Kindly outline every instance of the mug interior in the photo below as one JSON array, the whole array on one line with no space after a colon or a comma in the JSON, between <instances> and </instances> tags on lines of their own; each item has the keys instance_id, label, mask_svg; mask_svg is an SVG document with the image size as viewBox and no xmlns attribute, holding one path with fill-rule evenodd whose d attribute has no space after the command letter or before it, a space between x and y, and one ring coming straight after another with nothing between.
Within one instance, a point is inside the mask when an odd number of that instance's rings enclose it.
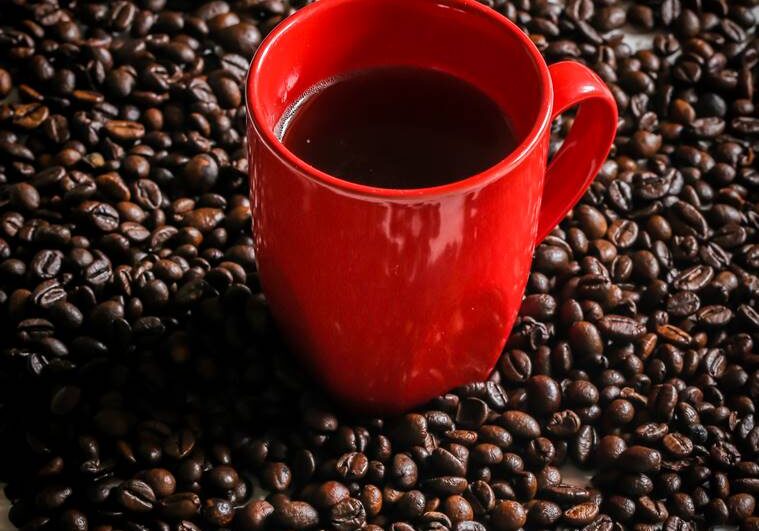
<instances>
[{"instance_id":1,"label":"mug interior","mask_svg":"<svg viewBox=\"0 0 759 531\"><path fill-rule=\"evenodd\" d=\"M546 125L552 95L546 66L535 47L521 31L504 17L471 0L320 0L283 22L262 44L251 67L247 97L252 119L265 138L276 144L275 151L284 150L290 157L295 158L275 137L275 131L283 115L308 89L321 82L356 71L385 66L416 66L436 69L456 76L476 86L500 106L510 121L518 146L506 159L518 158L520 152L527 151Z\"/></svg>"}]
</instances>

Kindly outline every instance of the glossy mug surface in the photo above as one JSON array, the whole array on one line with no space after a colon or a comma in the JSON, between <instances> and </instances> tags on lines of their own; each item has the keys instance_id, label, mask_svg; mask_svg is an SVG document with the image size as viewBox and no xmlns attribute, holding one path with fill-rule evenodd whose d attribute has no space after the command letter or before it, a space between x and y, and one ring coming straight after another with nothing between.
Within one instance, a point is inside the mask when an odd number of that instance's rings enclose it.
<instances>
[{"instance_id":1,"label":"glossy mug surface","mask_svg":"<svg viewBox=\"0 0 759 531\"><path fill-rule=\"evenodd\" d=\"M595 74L579 63L563 62L548 67L529 38L503 16L473 0L319 0L283 21L262 43L252 63L247 88L249 165L254 244L261 281L277 324L319 382L346 406L376 412L399 412L449 389L489 375L518 313L535 246L580 198L608 154L618 122L613 96ZM441 70L475 85L504 109L518 138L518 147L499 163L480 174L433 188L399 189L377 188L335 178L298 159L278 139L274 131L283 113L311 86L344 73L382 66L414 66ZM547 158L551 120L562 111L580 104L570 133L548 168Z\"/></svg>"}]
</instances>

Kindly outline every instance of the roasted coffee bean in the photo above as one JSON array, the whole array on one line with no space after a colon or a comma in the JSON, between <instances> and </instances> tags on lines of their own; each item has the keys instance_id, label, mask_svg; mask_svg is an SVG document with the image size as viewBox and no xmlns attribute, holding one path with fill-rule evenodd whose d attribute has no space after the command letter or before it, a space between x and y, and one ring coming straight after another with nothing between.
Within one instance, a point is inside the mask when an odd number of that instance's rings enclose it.
<instances>
[{"instance_id":1,"label":"roasted coffee bean","mask_svg":"<svg viewBox=\"0 0 759 531\"><path fill-rule=\"evenodd\" d=\"M466 455L464 460L451 452L443 448L436 448L431 452L429 460L435 471L443 474L450 475L464 476L466 473L466 459L469 453L467 450Z\"/></svg>"},{"instance_id":2,"label":"roasted coffee bean","mask_svg":"<svg viewBox=\"0 0 759 531\"><path fill-rule=\"evenodd\" d=\"M413 490L403 493L395 504L395 509L403 519L411 520L415 520L421 517L425 509L426 499L424 494L418 490Z\"/></svg>"},{"instance_id":3,"label":"roasted coffee bean","mask_svg":"<svg viewBox=\"0 0 759 531\"><path fill-rule=\"evenodd\" d=\"M205 521L214 526L223 527L229 525L234 517L235 513L231 504L228 500L216 498L209 498L204 501L202 512L203 517Z\"/></svg>"},{"instance_id":4,"label":"roasted coffee bean","mask_svg":"<svg viewBox=\"0 0 759 531\"><path fill-rule=\"evenodd\" d=\"M572 440L569 448L570 454L577 463L583 465L587 464L590 460L594 452L598 446L598 436L596 431L591 425L583 425L578 430L577 436Z\"/></svg>"},{"instance_id":5,"label":"roasted coffee bean","mask_svg":"<svg viewBox=\"0 0 759 531\"><path fill-rule=\"evenodd\" d=\"M463 496L455 495L445 499L442 505L442 510L450 519L454 523L473 520L474 514L472 507L468 501Z\"/></svg>"},{"instance_id":6,"label":"roasted coffee bean","mask_svg":"<svg viewBox=\"0 0 759 531\"><path fill-rule=\"evenodd\" d=\"M40 195L36 188L30 184L21 182L23 183L18 183L11 188L9 194L11 205L17 208L25 210L36 210L40 205Z\"/></svg>"},{"instance_id":7,"label":"roasted coffee bean","mask_svg":"<svg viewBox=\"0 0 759 531\"><path fill-rule=\"evenodd\" d=\"M626 10L618 6L608 6L599 10L594 18L595 27L603 31L607 31L618 28L624 25L626 20Z\"/></svg>"},{"instance_id":8,"label":"roasted coffee bean","mask_svg":"<svg viewBox=\"0 0 759 531\"><path fill-rule=\"evenodd\" d=\"M697 294L691 291L682 291L670 295L667 301L667 309L670 314L676 317L686 317L694 314L700 307L700 300Z\"/></svg>"},{"instance_id":9,"label":"roasted coffee bean","mask_svg":"<svg viewBox=\"0 0 759 531\"><path fill-rule=\"evenodd\" d=\"M36 494L36 505L45 510L51 510L59 508L65 504L67 499L74 493L70 487L58 485L54 485L45 488Z\"/></svg>"},{"instance_id":10,"label":"roasted coffee bean","mask_svg":"<svg viewBox=\"0 0 759 531\"><path fill-rule=\"evenodd\" d=\"M615 495L610 495L606 501L605 508L611 517L622 522L626 522L632 519L636 510L636 503L631 499L626 497Z\"/></svg>"},{"instance_id":11,"label":"roasted coffee bean","mask_svg":"<svg viewBox=\"0 0 759 531\"><path fill-rule=\"evenodd\" d=\"M626 451L627 445L623 439L615 435L606 435L600 439L595 454L595 461L597 465L603 467L610 466L616 463L622 453Z\"/></svg>"},{"instance_id":12,"label":"roasted coffee bean","mask_svg":"<svg viewBox=\"0 0 759 531\"><path fill-rule=\"evenodd\" d=\"M39 127L49 117L49 108L39 103L20 103L14 105L12 123L19 128L23 130L33 130Z\"/></svg>"},{"instance_id":13,"label":"roasted coffee bean","mask_svg":"<svg viewBox=\"0 0 759 531\"><path fill-rule=\"evenodd\" d=\"M527 381L526 386L530 410L541 415L554 413L561 407L561 390L557 382L549 377L542 375L537 375L532 377Z\"/></svg>"},{"instance_id":14,"label":"roasted coffee bean","mask_svg":"<svg viewBox=\"0 0 759 531\"><path fill-rule=\"evenodd\" d=\"M605 419L609 424L617 426L622 426L630 423L633 419L636 411L634 405L628 400L619 398L614 400L610 403L605 411Z\"/></svg>"},{"instance_id":15,"label":"roasted coffee bean","mask_svg":"<svg viewBox=\"0 0 759 531\"><path fill-rule=\"evenodd\" d=\"M372 517L379 515L382 508L383 501L382 496L382 492L376 487L372 485L365 485L362 489L360 499L365 509L367 516Z\"/></svg>"},{"instance_id":16,"label":"roasted coffee bean","mask_svg":"<svg viewBox=\"0 0 759 531\"><path fill-rule=\"evenodd\" d=\"M319 486L312 497L314 505L319 509L327 509L350 496L350 491L343 484L336 481L328 481Z\"/></svg>"},{"instance_id":17,"label":"roasted coffee bean","mask_svg":"<svg viewBox=\"0 0 759 531\"><path fill-rule=\"evenodd\" d=\"M13 87L11 74L5 69L0 69L0 97L5 98L11 91Z\"/></svg>"},{"instance_id":18,"label":"roasted coffee bean","mask_svg":"<svg viewBox=\"0 0 759 531\"><path fill-rule=\"evenodd\" d=\"M153 468L155 469L150 469L141 474L139 478L147 484L153 491L157 497L161 498L172 495L176 488L176 480L170 471L160 468Z\"/></svg>"},{"instance_id":19,"label":"roasted coffee bean","mask_svg":"<svg viewBox=\"0 0 759 531\"><path fill-rule=\"evenodd\" d=\"M552 501L554 501L560 504L576 504L583 503L590 500L590 493L587 489L567 484L550 485L541 491L542 496Z\"/></svg>"},{"instance_id":20,"label":"roasted coffee bean","mask_svg":"<svg viewBox=\"0 0 759 531\"><path fill-rule=\"evenodd\" d=\"M671 433L664 436L662 440L662 444L664 448L668 453L677 458L682 458L688 456L693 452L694 446L691 440L687 437L678 433Z\"/></svg>"},{"instance_id":21,"label":"roasted coffee bean","mask_svg":"<svg viewBox=\"0 0 759 531\"><path fill-rule=\"evenodd\" d=\"M595 520L599 513L599 508L597 504L593 502L585 502L571 507L563 512L563 518L566 523L572 526L582 526L590 524L591 522Z\"/></svg>"},{"instance_id":22,"label":"roasted coffee bean","mask_svg":"<svg viewBox=\"0 0 759 531\"><path fill-rule=\"evenodd\" d=\"M532 372L532 362L529 356L525 351L518 350L504 352L499 362L499 368L505 380L509 382L516 383L525 382L530 376Z\"/></svg>"},{"instance_id":23,"label":"roasted coffee bean","mask_svg":"<svg viewBox=\"0 0 759 531\"><path fill-rule=\"evenodd\" d=\"M428 435L426 418L422 415L416 414L408 414L398 422L393 431L393 440L401 448L406 448L412 446L423 446Z\"/></svg>"},{"instance_id":24,"label":"roasted coffee bean","mask_svg":"<svg viewBox=\"0 0 759 531\"><path fill-rule=\"evenodd\" d=\"M669 516L666 507L663 502L654 500L647 496L642 496L637 501L637 515L645 522L656 524L662 523Z\"/></svg>"},{"instance_id":25,"label":"roasted coffee bean","mask_svg":"<svg viewBox=\"0 0 759 531\"><path fill-rule=\"evenodd\" d=\"M314 508L306 502L284 500L274 504L274 512L271 517L281 526L298 530L306 529L315 525L318 521L318 514Z\"/></svg>"},{"instance_id":26,"label":"roasted coffee bean","mask_svg":"<svg viewBox=\"0 0 759 531\"><path fill-rule=\"evenodd\" d=\"M399 488L403 488L406 489L412 487L416 484L418 476L417 467L416 463L406 454L396 454L393 458L390 470L390 475Z\"/></svg>"},{"instance_id":27,"label":"roasted coffee bean","mask_svg":"<svg viewBox=\"0 0 759 531\"><path fill-rule=\"evenodd\" d=\"M342 478L349 481L357 480L363 478L366 474L368 470L369 462L367 458L364 454L357 452L352 452L341 455L337 460L336 467L338 475Z\"/></svg>"},{"instance_id":28,"label":"roasted coffee bean","mask_svg":"<svg viewBox=\"0 0 759 531\"><path fill-rule=\"evenodd\" d=\"M195 493L183 492L171 495L159 501L158 505L159 511L165 518L176 520L186 520L191 519L200 512L201 500Z\"/></svg>"},{"instance_id":29,"label":"roasted coffee bean","mask_svg":"<svg viewBox=\"0 0 759 531\"><path fill-rule=\"evenodd\" d=\"M575 380L568 383L564 388L565 397L574 405L579 406L590 406L596 404L599 400L599 393L597 388L592 382L585 380Z\"/></svg>"},{"instance_id":30,"label":"roasted coffee bean","mask_svg":"<svg viewBox=\"0 0 759 531\"><path fill-rule=\"evenodd\" d=\"M533 439L539 436L541 432L539 423L533 417L526 413L521 411L507 411L502 415L501 420L504 426L510 433L519 438L526 439Z\"/></svg>"},{"instance_id":31,"label":"roasted coffee bean","mask_svg":"<svg viewBox=\"0 0 759 531\"><path fill-rule=\"evenodd\" d=\"M61 515L60 524L62 528L68 531L86 531L89 527L88 519L83 513L75 509L68 509Z\"/></svg>"},{"instance_id":32,"label":"roasted coffee bean","mask_svg":"<svg viewBox=\"0 0 759 531\"><path fill-rule=\"evenodd\" d=\"M132 141L141 139L144 136L145 130L144 126L140 123L126 120L110 120L105 123L104 128L107 133L115 140L120 141Z\"/></svg>"},{"instance_id":33,"label":"roasted coffee bean","mask_svg":"<svg viewBox=\"0 0 759 531\"><path fill-rule=\"evenodd\" d=\"M539 437L529 442L526 451L528 460L535 466L538 467L546 465L555 460L556 456L556 449L551 440L544 437Z\"/></svg>"},{"instance_id":34,"label":"roasted coffee bean","mask_svg":"<svg viewBox=\"0 0 759 531\"><path fill-rule=\"evenodd\" d=\"M184 169L185 178L188 186L195 191L205 192L211 189L215 184L219 174L219 168L214 158L209 155L201 154L194 157L187 163Z\"/></svg>"},{"instance_id":35,"label":"roasted coffee bean","mask_svg":"<svg viewBox=\"0 0 759 531\"><path fill-rule=\"evenodd\" d=\"M455 418L457 424L464 428L476 428L483 424L487 418L489 407L484 401L477 398L466 398L459 403Z\"/></svg>"},{"instance_id":36,"label":"roasted coffee bean","mask_svg":"<svg viewBox=\"0 0 759 531\"><path fill-rule=\"evenodd\" d=\"M501 531L514 531L521 528L527 522L527 512L521 504L515 501L509 500L500 502L496 505L491 516L491 523L494 529Z\"/></svg>"},{"instance_id":37,"label":"roasted coffee bean","mask_svg":"<svg viewBox=\"0 0 759 531\"><path fill-rule=\"evenodd\" d=\"M536 526L545 527L553 526L562 516L562 511L559 505L550 501L540 500L536 500L529 505L527 519L528 523Z\"/></svg>"},{"instance_id":38,"label":"roasted coffee bean","mask_svg":"<svg viewBox=\"0 0 759 531\"><path fill-rule=\"evenodd\" d=\"M593 356L602 354L603 350L603 341L599 332L595 325L586 321L580 321L573 323L569 331L569 341L573 351L577 351L578 354L586 356Z\"/></svg>"},{"instance_id":39,"label":"roasted coffee bean","mask_svg":"<svg viewBox=\"0 0 759 531\"><path fill-rule=\"evenodd\" d=\"M634 320L628 317L617 315L608 315L599 320L598 324L601 334L607 336L612 339L625 340L630 340L640 338L645 332L645 327L641 325Z\"/></svg>"},{"instance_id":40,"label":"roasted coffee bean","mask_svg":"<svg viewBox=\"0 0 759 531\"><path fill-rule=\"evenodd\" d=\"M439 496L445 496L455 494L462 494L465 490L468 484L467 480L463 478L451 476L441 476L424 481L424 487L430 491L430 492Z\"/></svg>"},{"instance_id":41,"label":"roasted coffee bean","mask_svg":"<svg viewBox=\"0 0 759 531\"><path fill-rule=\"evenodd\" d=\"M66 293L59 281L52 279L44 280L35 287L32 293L32 301L37 305L43 308L48 308L59 302L64 301L66 297Z\"/></svg>"},{"instance_id":42,"label":"roasted coffee bean","mask_svg":"<svg viewBox=\"0 0 759 531\"><path fill-rule=\"evenodd\" d=\"M480 443L473 447L470 453L470 460L476 464L487 466L498 465L503 459L503 453L500 447L494 444L484 443Z\"/></svg>"},{"instance_id":43,"label":"roasted coffee bean","mask_svg":"<svg viewBox=\"0 0 759 531\"><path fill-rule=\"evenodd\" d=\"M755 497L753 495L746 493L741 493L730 496L727 500L727 505L729 518L732 523L739 523L744 521L753 515L756 507Z\"/></svg>"},{"instance_id":44,"label":"roasted coffee bean","mask_svg":"<svg viewBox=\"0 0 759 531\"><path fill-rule=\"evenodd\" d=\"M262 472L262 482L267 489L278 492L284 491L289 488L292 478L292 474L290 469L285 463L279 462L268 463Z\"/></svg>"},{"instance_id":45,"label":"roasted coffee bean","mask_svg":"<svg viewBox=\"0 0 759 531\"><path fill-rule=\"evenodd\" d=\"M676 514L675 515L688 520L692 519L696 513L696 508L691 496L682 492L677 492L672 495L671 511Z\"/></svg>"},{"instance_id":46,"label":"roasted coffee bean","mask_svg":"<svg viewBox=\"0 0 759 531\"><path fill-rule=\"evenodd\" d=\"M633 472L647 473L659 471L661 464L661 454L656 450L644 446L636 445L628 448L619 455L617 462L619 466L628 471Z\"/></svg>"},{"instance_id":47,"label":"roasted coffee bean","mask_svg":"<svg viewBox=\"0 0 759 531\"><path fill-rule=\"evenodd\" d=\"M241 481L235 469L227 465L220 465L207 472L206 480L211 488L219 492L224 492L232 489L238 485Z\"/></svg>"},{"instance_id":48,"label":"roasted coffee bean","mask_svg":"<svg viewBox=\"0 0 759 531\"><path fill-rule=\"evenodd\" d=\"M728 522L729 514L729 510L724 500L720 498L716 498L707 503L704 509L705 516L710 523L710 524L715 525L725 524Z\"/></svg>"},{"instance_id":49,"label":"roasted coffee bean","mask_svg":"<svg viewBox=\"0 0 759 531\"><path fill-rule=\"evenodd\" d=\"M572 410L566 410L553 414L546 424L546 430L553 436L561 438L568 438L580 431L582 424L582 422L578 415Z\"/></svg>"},{"instance_id":50,"label":"roasted coffee bean","mask_svg":"<svg viewBox=\"0 0 759 531\"><path fill-rule=\"evenodd\" d=\"M268 502L264 500L254 500L242 508L237 509L234 518L235 527L241 531L255 531L265 529L267 525L267 521L274 511L274 507Z\"/></svg>"},{"instance_id":51,"label":"roasted coffee bean","mask_svg":"<svg viewBox=\"0 0 759 531\"><path fill-rule=\"evenodd\" d=\"M698 291L704 287L714 277L714 271L712 267L708 266L698 265L684 271L675 278L672 285L677 289L692 291Z\"/></svg>"},{"instance_id":52,"label":"roasted coffee bean","mask_svg":"<svg viewBox=\"0 0 759 531\"><path fill-rule=\"evenodd\" d=\"M122 484L118 490L117 497L119 504L129 511L138 512L150 512L153 508L156 498L155 494L148 484L142 481L136 480L130 480Z\"/></svg>"},{"instance_id":53,"label":"roasted coffee bean","mask_svg":"<svg viewBox=\"0 0 759 531\"><path fill-rule=\"evenodd\" d=\"M333 528L339 531L347 531L361 529L366 525L366 515L364 507L360 501L354 498L347 498L332 507L330 511L330 522Z\"/></svg>"},{"instance_id":54,"label":"roasted coffee bean","mask_svg":"<svg viewBox=\"0 0 759 531\"><path fill-rule=\"evenodd\" d=\"M63 265L63 253L59 251L46 249L38 252L32 259L30 266L32 272L41 279L51 279L57 276Z\"/></svg>"}]
</instances>

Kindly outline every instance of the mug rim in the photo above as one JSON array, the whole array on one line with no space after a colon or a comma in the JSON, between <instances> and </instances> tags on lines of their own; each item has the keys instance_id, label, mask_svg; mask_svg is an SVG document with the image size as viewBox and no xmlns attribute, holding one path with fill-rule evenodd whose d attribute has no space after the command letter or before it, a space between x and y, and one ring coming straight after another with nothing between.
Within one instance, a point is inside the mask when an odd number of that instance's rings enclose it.
<instances>
[{"instance_id":1,"label":"mug rim","mask_svg":"<svg viewBox=\"0 0 759 531\"><path fill-rule=\"evenodd\" d=\"M527 51L537 71L544 96L539 103L537 118L528 133L513 151L495 164L478 173L445 184L421 188L386 188L367 185L336 177L313 166L296 155L280 141L272 130L264 125L258 91L258 79L263 73L263 65L269 50L274 46L279 38L294 26L321 10L344 4L360 2L365 0L319 0L304 7L284 20L270 32L258 47L249 66L245 82L245 95L246 117L270 151L274 153L285 164L316 182L335 190L364 197L399 198L437 196L460 192L484 185L510 172L521 163L533 152L550 123L553 100L553 89L547 64L532 40L505 16L475 0L434 0L436 4L462 9L468 15L477 15L496 23L516 37Z\"/></svg>"}]
</instances>

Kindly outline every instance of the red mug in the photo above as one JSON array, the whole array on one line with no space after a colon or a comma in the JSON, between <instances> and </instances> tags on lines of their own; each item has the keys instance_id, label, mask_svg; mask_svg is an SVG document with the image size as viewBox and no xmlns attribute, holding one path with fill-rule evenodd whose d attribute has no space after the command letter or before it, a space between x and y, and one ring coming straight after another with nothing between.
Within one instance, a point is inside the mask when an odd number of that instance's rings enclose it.
<instances>
[{"instance_id":1,"label":"red mug","mask_svg":"<svg viewBox=\"0 0 759 531\"><path fill-rule=\"evenodd\" d=\"M276 323L316 377L342 404L367 411L393 413L415 406L455 386L486 378L497 360L520 306L535 247L577 202L605 160L617 129L617 109L611 93L592 71L578 63L562 62L548 67L532 41L505 17L473 0L318 0L282 22L261 44L251 65L247 85L249 167L254 244L260 279ZM433 68L452 74L478 87L499 104L509 118L520 145L502 161L479 174L449 184L423 189L382 189L335 178L300 160L280 142L274 131L284 112L316 83L353 71L388 65ZM552 162L547 165L551 119L576 104L579 108L571 130Z\"/></svg>"}]
</instances>

